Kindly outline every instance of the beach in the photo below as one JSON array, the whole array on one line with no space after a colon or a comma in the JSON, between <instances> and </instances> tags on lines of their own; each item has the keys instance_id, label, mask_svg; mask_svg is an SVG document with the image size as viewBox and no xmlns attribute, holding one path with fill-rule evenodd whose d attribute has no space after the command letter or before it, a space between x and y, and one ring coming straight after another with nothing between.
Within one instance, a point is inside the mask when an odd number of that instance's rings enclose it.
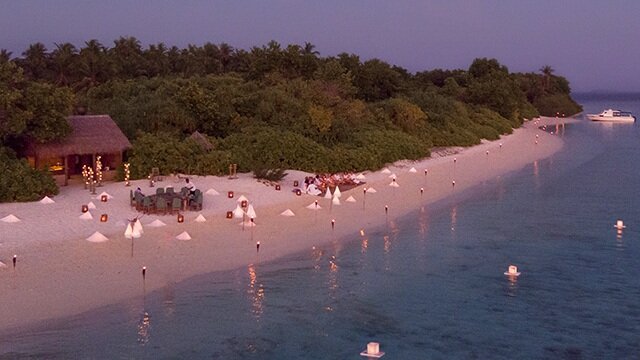
<instances>
[{"instance_id":1,"label":"beach","mask_svg":"<svg viewBox=\"0 0 640 360\"><path fill-rule=\"evenodd\" d=\"M205 195L203 211L184 213L185 223L178 223L175 215L146 215L141 218L145 233L132 244L124 235L126 221L140 214L129 206L129 191L139 186L146 193L155 192L146 180L133 181L130 187L112 182L98 188L97 193L106 192L114 197L105 203L78 184L62 187L53 204L29 203L0 204L0 218L12 214L22 220L16 223L0 223L0 260L8 266L0 270L0 299L3 330L87 311L100 306L115 303L199 274L230 269L271 260L328 243L384 223L386 217L394 218L458 193L552 155L562 147L562 140L537 127L556 122L556 118L544 118L538 121L530 121L510 135L469 148L449 149L422 161L401 161L387 167L391 173L396 174L398 187L391 187L391 174L380 171L374 173L366 172L366 184L344 192L339 205L329 205L331 200L308 195L297 196L292 192L294 180L302 181L308 174L291 170L282 182L280 191L255 179L249 174L240 174L238 180L221 177L192 177L195 184L204 192L214 188L220 195ZM246 196L257 212L254 228L240 226L241 219L226 219L226 212L233 210L240 195ZM92 220L80 220L81 206L90 202L96 204ZM98 230L110 240L95 244L84 239ZM183 182L167 177L155 186L183 187ZM156 228L145 226L157 218L168 225ZM193 240L181 241L175 237L186 230ZM317 200L322 209L313 210L306 208ZM279 215L288 208L296 215L287 217ZM110 219L102 224L98 218L106 213ZM206 218L206 222L193 221L200 213ZM12 268L11 259L15 253L17 260L16 269ZM140 271L143 266L147 268L144 282ZM234 191L234 198L227 197L227 191ZM259 252L255 250L257 240L261 243ZM352 195L357 202L345 202Z\"/></svg>"}]
</instances>

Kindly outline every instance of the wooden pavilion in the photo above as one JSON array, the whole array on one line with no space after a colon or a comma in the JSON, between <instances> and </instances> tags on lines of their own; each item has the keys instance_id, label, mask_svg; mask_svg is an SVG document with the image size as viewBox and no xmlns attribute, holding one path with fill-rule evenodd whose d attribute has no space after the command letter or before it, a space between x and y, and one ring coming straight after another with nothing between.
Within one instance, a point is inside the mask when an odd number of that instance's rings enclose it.
<instances>
[{"instance_id":1,"label":"wooden pavilion","mask_svg":"<svg viewBox=\"0 0 640 360\"><path fill-rule=\"evenodd\" d=\"M83 165L95 168L96 156L100 155L103 168L103 179L107 180L113 177L116 169L123 161L123 154L126 149L131 148L131 144L110 116L106 115L75 115L67 118L72 130L71 134L63 140L44 144L28 143L25 153L30 164L36 168L48 168L57 180L62 180L64 185L68 185L68 179L73 175L81 174Z\"/></svg>"}]
</instances>

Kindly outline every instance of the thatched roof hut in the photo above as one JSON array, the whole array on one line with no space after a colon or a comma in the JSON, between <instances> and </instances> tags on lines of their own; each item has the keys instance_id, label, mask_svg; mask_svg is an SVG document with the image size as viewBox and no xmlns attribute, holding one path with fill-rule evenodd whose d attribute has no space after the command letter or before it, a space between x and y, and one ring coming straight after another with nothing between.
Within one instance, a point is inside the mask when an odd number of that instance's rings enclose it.
<instances>
[{"instance_id":1,"label":"thatched roof hut","mask_svg":"<svg viewBox=\"0 0 640 360\"><path fill-rule=\"evenodd\" d=\"M188 138L194 140L201 148L207 151L211 151L214 147L213 145L206 136L201 133L197 131L193 132Z\"/></svg>"},{"instance_id":2,"label":"thatched roof hut","mask_svg":"<svg viewBox=\"0 0 640 360\"><path fill-rule=\"evenodd\" d=\"M78 173L78 167L85 165L93 166L95 162L95 155L101 155L104 159L105 167L114 168L121 163L124 150L131 148L131 144L109 115L75 115L67 118L72 130L69 136L62 140L43 144L32 142L27 144L26 153L30 162L36 167L47 166L57 162L60 167L64 161L65 184L69 174ZM73 169L69 169L69 163L73 165Z\"/></svg>"}]
</instances>

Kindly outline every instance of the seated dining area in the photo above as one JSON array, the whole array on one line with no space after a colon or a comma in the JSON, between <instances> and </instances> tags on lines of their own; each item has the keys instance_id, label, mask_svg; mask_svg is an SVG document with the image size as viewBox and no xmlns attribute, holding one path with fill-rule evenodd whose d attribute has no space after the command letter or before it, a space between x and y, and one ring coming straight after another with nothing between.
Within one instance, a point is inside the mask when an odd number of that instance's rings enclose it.
<instances>
[{"instance_id":1,"label":"seated dining area","mask_svg":"<svg viewBox=\"0 0 640 360\"><path fill-rule=\"evenodd\" d=\"M130 202L131 206L146 214L175 214L181 211L193 210L195 211L202 210L203 204L203 193L197 188L193 194L185 186L177 193L172 186L167 188L158 187L155 194L149 195L145 195L140 192L131 190L130 193Z\"/></svg>"}]
</instances>

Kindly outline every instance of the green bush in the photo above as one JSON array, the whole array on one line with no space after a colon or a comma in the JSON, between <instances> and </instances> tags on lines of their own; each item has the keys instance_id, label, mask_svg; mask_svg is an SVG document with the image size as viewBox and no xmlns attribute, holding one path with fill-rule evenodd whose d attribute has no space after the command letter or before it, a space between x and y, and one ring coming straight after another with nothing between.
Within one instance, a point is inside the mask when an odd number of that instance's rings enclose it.
<instances>
[{"instance_id":1,"label":"green bush","mask_svg":"<svg viewBox=\"0 0 640 360\"><path fill-rule=\"evenodd\" d=\"M535 100L533 104L542 116L556 116L556 113L564 114L568 116L582 111L582 107L578 104L567 94L560 93L556 94L543 96Z\"/></svg>"},{"instance_id":2,"label":"green bush","mask_svg":"<svg viewBox=\"0 0 640 360\"><path fill-rule=\"evenodd\" d=\"M33 201L38 200L45 196L50 196L58 194L59 189L51 175L45 170L38 170L31 168L25 160L16 158L15 154L10 150L6 148L0 148L0 202L11 202L15 201L22 202Z\"/></svg>"}]
</instances>

